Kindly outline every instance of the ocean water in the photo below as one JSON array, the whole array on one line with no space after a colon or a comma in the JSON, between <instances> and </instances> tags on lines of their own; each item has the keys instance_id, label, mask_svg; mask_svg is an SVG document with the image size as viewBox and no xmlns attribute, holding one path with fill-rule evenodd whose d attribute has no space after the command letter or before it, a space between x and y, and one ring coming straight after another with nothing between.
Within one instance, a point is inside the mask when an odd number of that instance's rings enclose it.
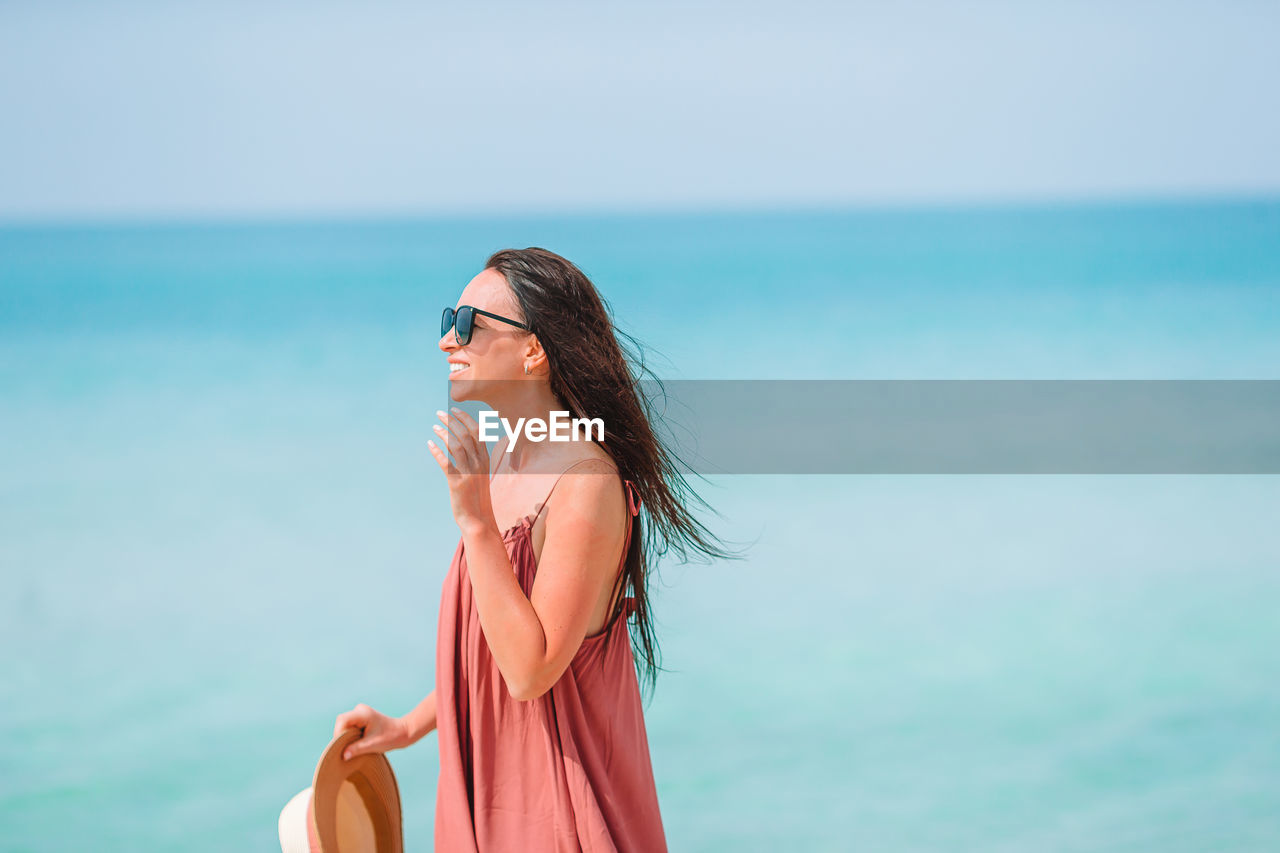
<instances>
[{"instance_id":1,"label":"ocean water","mask_svg":"<svg viewBox=\"0 0 1280 853\"><path fill-rule=\"evenodd\" d=\"M439 590L457 539L440 473L425 448L433 413L447 398L447 373L436 345L439 314L498 247L542 245L573 259L595 279L622 328L649 344L657 374L673 378L1276 378L1280 361L1280 201L516 219L6 227L0 233L0 729L0 850L273 850L280 807L308 781L337 714L360 702L401 715L432 689ZM664 820L672 850L1266 850L1280 844L1280 483L1267 476L717 476L700 484L714 531L750 548L744 562L661 566L654 599L666 667L646 716ZM390 756L401 784L408 849L430 850L437 766L435 735ZM778 423L778 441L802 439L804 423Z\"/></svg>"}]
</instances>

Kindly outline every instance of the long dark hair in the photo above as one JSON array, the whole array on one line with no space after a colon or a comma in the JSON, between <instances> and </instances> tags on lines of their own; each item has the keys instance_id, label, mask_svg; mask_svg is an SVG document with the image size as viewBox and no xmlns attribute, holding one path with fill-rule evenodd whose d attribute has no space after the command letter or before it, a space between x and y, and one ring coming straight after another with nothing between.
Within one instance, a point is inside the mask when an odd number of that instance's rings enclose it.
<instances>
[{"instance_id":1,"label":"long dark hair","mask_svg":"<svg viewBox=\"0 0 1280 853\"><path fill-rule=\"evenodd\" d=\"M638 677L647 694L651 694L662 663L649 598L650 558L674 551L686 560L693 553L708 558L734 559L740 556L728 550L685 508L688 501L711 508L689 485L679 467L689 467L667 448L651 427L652 402L640 392L640 378L648 374L661 390L661 380L647 367L639 341L614 326L608 306L588 277L572 262L548 250L532 247L521 250L507 249L493 253L484 266L502 274L513 291L527 325L538 338L549 360L551 390L572 417L601 418L605 425L605 446L623 478L632 480L641 498L642 510L628 548L621 581L623 587L606 624L610 625L621 614L627 596L634 597L636 608L630 631ZM630 359L619 341L619 336L630 345Z\"/></svg>"}]
</instances>

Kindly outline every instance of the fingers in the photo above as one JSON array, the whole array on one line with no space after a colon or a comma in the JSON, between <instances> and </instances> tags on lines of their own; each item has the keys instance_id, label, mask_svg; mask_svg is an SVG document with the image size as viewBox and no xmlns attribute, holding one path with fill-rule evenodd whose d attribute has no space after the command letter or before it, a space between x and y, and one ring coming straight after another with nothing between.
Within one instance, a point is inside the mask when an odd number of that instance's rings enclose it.
<instances>
[{"instance_id":1,"label":"fingers","mask_svg":"<svg viewBox=\"0 0 1280 853\"><path fill-rule=\"evenodd\" d=\"M437 416L446 426L438 424L432 426L438 440L443 443L452 459L453 469L446 468L446 473L461 473L467 469L467 462L461 442L452 430L446 428L450 418L442 411L436 411ZM446 464L450 461L446 458Z\"/></svg>"},{"instance_id":2,"label":"fingers","mask_svg":"<svg viewBox=\"0 0 1280 853\"><path fill-rule=\"evenodd\" d=\"M470 415L460 408L454 407L451 410L452 420L455 420L466 431L473 441L478 437L478 425Z\"/></svg>"},{"instance_id":3,"label":"fingers","mask_svg":"<svg viewBox=\"0 0 1280 853\"><path fill-rule=\"evenodd\" d=\"M362 729L367 726L374 710L361 702L353 710L337 715L333 736L336 737L348 728Z\"/></svg>"},{"instance_id":4,"label":"fingers","mask_svg":"<svg viewBox=\"0 0 1280 853\"><path fill-rule=\"evenodd\" d=\"M339 715L335 723L334 738L347 729L355 728L361 730L361 736L346 747L343 754L345 760L368 752L383 751L382 742L387 739L381 733L378 723L381 715L369 706L361 703L352 710Z\"/></svg>"},{"instance_id":5,"label":"fingers","mask_svg":"<svg viewBox=\"0 0 1280 853\"><path fill-rule=\"evenodd\" d=\"M450 463L447 455L436 445L434 441L427 441L428 449L436 460L443 472L448 475Z\"/></svg>"},{"instance_id":6,"label":"fingers","mask_svg":"<svg viewBox=\"0 0 1280 853\"><path fill-rule=\"evenodd\" d=\"M364 736L348 745L343 754L346 760L369 753L381 753L406 747L414 742L404 718L390 717L374 711L369 727L365 729Z\"/></svg>"},{"instance_id":7,"label":"fingers","mask_svg":"<svg viewBox=\"0 0 1280 853\"><path fill-rule=\"evenodd\" d=\"M364 737L350 744L344 751L343 756L344 760L349 760L360 755L372 752L381 752L382 750L377 747L377 738Z\"/></svg>"},{"instance_id":8,"label":"fingers","mask_svg":"<svg viewBox=\"0 0 1280 853\"><path fill-rule=\"evenodd\" d=\"M466 430L464 439L473 457L480 465L478 471L489 472L489 460L486 442L480 440L478 423L466 412L459 408L455 407L451 410L454 417L449 420L456 420L460 426Z\"/></svg>"},{"instance_id":9,"label":"fingers","mask_svg":"<svg viewBox=\"0 0 1280 853\"><path fill-rule=\"evenodd\" d=\"M489 491L492 473L487 448L478 436L478 425L466 413L454 407L452 415L438 410L436 414L443 424L433 425L438 441L428 441L428 448L444 474L449 488L453 512L459 523L472 519L492 520Z\"/></svg>"},{"instance_id":10,"label":"fingers","mask_svg":"<svg viewBox=\"0 0 1280 853\"><path fill-rule=\"evenodd\" d=\"M346 761L354 757L368 753L376 753L385 752L391 743L391 738L384 730L384 726L376 725L370 727L362 737L349 744L344 751L343 756Z\"/></svg>"},{"instance_id":11,"label":"fingers","mask_svg":"<svg viewBox=\"0 0 1280 853\"><path fill-rule=\"evenodd\" d=\"M459 473L470 474L488 472L487 452L482 452L483 443L478 440L478 427L471 418L459 409L454 408L451 415L439 410L436 414L445 426L434 425L433 429L439 438L444 441Z\"/></svg>"},{"instance_id":12,"label":"fingers","mask_svg":"<svg viewBox=\"0 0 1280 853\"><path fill-rule=\"evenodd\" d=\"M450 415L438 410L437 415L445 426L444 430L437 426L437 432L448 440L451 453L471 463L476 456L475 437L470 431L466 423L459 415L459 410L455 408Z\"/></svg>"}]
</instances>

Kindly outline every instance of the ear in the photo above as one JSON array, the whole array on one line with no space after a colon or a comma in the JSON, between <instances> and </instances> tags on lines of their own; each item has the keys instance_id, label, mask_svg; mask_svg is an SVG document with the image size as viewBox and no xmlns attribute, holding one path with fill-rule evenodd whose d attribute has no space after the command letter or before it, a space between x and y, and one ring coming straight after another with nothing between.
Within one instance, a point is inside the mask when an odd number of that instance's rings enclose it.
<instances>
[{"instance_id":1,"label":"ear","mask_svg":"<svg viewBox=\"0 0 1280 853\"><path fill-rule=\"evenodd\" d=\"M536 335L530 334L522 354L523 364L529 367L529 373L533 375L545 372L545 367L548 363L546 353Z\"/></svg>"}]
</instances>

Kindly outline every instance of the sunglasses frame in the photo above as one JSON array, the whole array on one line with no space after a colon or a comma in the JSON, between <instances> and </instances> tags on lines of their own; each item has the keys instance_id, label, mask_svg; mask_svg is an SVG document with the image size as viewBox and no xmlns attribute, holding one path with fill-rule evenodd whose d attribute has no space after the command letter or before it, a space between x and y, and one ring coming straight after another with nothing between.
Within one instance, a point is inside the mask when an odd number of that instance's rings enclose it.
<instances>
[{"instance_id":1,"label":"sunglasses frame","mask_svg":"<svg viewBox=\"0 0 1280 853\"><path fill-rule=\"evenodd\" d=\"M479 314L531 332L530 327L517 321L467 305L456 308L446 307L442 312L441 335L445 335L451 328L454 332L455 340L460 347L469 344L474 332L474 315ZM471 311L471 317L467 324L468 328L465 341L458 331L458 319L463 311Z\"/></svg>"}]
</instances>

